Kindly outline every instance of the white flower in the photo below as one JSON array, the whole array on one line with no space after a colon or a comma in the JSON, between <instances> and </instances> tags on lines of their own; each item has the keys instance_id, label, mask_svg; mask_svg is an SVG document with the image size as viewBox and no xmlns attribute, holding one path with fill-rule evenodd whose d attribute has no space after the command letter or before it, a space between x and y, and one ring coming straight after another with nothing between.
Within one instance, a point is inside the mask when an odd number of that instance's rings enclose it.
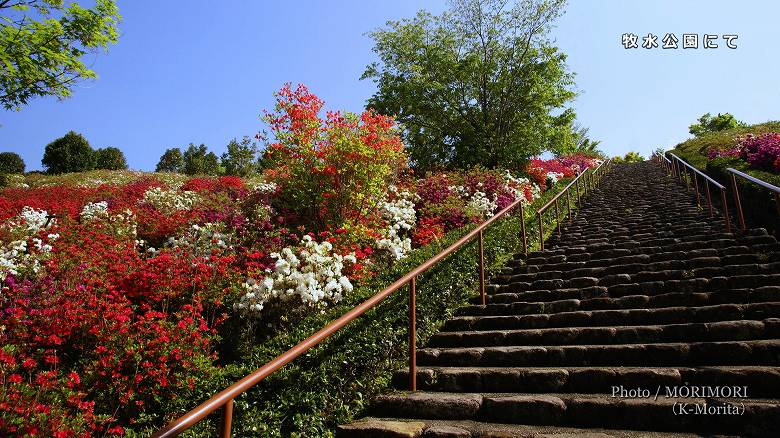
<instances>
[{"instance_id":1,"label":"white flower","mask_svg":"<svg viewBox=\"0 0 780 438\"><path fill-rule=\"evenodd\" d=\"M198 199L197 193L190 191L165 190L159 187L155 187L147 190L144 194L142 202L147 203L151 205L162 212L168 213L172 213L179 210L190 210Z\"/></svg>"},{"instance_id":2,"label":"white flower","mask_svg":"<svg viewBox=\"0 0 780 438\"><path fill-rule=\"evenodd\" d=\"M80 215L81 219L86 222L99 218L104 218L108 217L108 203L105 201L98 202L92 203L87 203L82 209Z\"/></svg>"},{"instance_id":3,"label":"white flower","mask_svg":"<svg viewBox=\"0 0 780 438\"><path fill-rule=\"evenodd\" d=\"M272 253L271 257L276 259L274 269L260 282L250 278L242 285L246 292L234 306L236 310L252 315L256 315L261 312L267 302L276 299L287 301L297 296L304 306L324 305L328 302L338 302L344 294L353 291L353 286L349 280L342 272L345 261L355 263L354 253L344 256L334 253L332 245L328 242L319 243L307 235L301 240L299 248L286 247L279 253Z\"/></svg>"}]
</instances>

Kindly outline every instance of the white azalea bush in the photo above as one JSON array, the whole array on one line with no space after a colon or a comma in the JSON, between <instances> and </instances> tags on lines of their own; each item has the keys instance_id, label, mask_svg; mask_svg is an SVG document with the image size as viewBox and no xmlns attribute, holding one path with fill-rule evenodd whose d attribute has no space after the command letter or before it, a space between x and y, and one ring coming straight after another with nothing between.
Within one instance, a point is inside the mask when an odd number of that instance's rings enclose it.
<instances>
[{"instance_id":1,"label":"white azalea bush","mask_svg":"<svg viewBox=\"0 0 780 438\"><path fill-rule=\"evenodd\" d=\"M169 248L182 248L187 249L189 254L193 257L209 257L214 251L231 249L233 238L232 234L226 231L223 223L205 223L203 224L193 224L179 237L170 236L164 245ZM150 247L146 250L151 253L157 253L156 249Z\"/></svg>"},{"instance_id":2,"label":"white azalea bush","mask_svg":"<svg viewBox=\"0 0 780 438\"><path fill-rule=\"evenodd\" d=\"M144 194L141 202L151 205L158 210L162 212L172 213L179 210L190 210L194 205L198 199L197 193L190 191L179 191L171 189L167 190L158 187L154 187L147 190Z\"/></svg>"},{"instance_id":3,"label":"white azalea bush","mask_svg":"<svg viewBox=\"0 0 780 438\"><path fill-rule=\"evenodd\" d=\"M343 296L353 290L353 286L349 279L342 271L347 263L356 263L354 254L340 255L334 252L332 244L326 241L318 244L311 236L305 235L297 248L286 247L279 253L270 254L276 261L273 270L268 270L267 275L261 279L247 278L242 287L246 292L234 306L236 310L248 315L259 316L267 303L277 300L285 302L293 302L302 307L316 307L339 302Z\"/></svg>"},{"instance_id":4,"label":"white azalea bush","mask_svg":"<svg viewBox=\"0 0 780 438\"><path fill-rule=\"evenodd\" d=\"M10 237L6 242L0 241L0 283L10 274L16 276L26 273L36 274L40 271L43 261L50 257L52 252L52 245L60 236L56 233L45 233L44 231L53 225L57 220L50 218L47 211L25 206L17 217L11 219L3 225L4 231Z\"/></svg>"},{"instance_id":5,"label":"white azalea bush","mask_svg":"<svg viewBox=\"0 0 780 438\"><path fill-rule=\"evenodd\" d=\"M383 219L387 221L388 227L383 237L378 240L376 244L377 249L385 251L390 255L393 260L399 260L407 256L412 248L412 243L410 235L415 226L416 221L415 200L415 195L407 191L403 191L399 192L395 186L391 186L388 193L380 206L380 211ZM395 198L388 201L388 197Z\"/></svg>"},{"instance_id":6,"label":"white azalea bush","mask_svg":"<svg viewBox=\"0 0 780 438\"><path fill-rule=\"evenodd\" d=\"M82 223L100 223L112 228L117 236L127 237L135 240L137 233L137 223L135 215L132 210L128 209L120 212L109 212L108 201L100 201L98 202L92 202L85 204L80 213L79 218Z\"/></svg>"}]
</instances>

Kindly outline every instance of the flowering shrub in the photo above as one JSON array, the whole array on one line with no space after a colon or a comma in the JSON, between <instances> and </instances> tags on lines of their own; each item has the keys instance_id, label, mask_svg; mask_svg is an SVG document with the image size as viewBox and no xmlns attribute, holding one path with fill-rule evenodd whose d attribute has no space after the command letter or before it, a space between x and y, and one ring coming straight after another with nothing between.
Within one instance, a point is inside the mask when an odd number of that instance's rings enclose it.
<instances>
[{"instance_id":1,"label":"flowering shrub","mask_svg":"<svg viewBox=\"0 0 780 438\"><path fill-rule=\"evenodd\" d=\"M270 256L276 260L273 272L260 281L250 278L242 285L246 292L234 306L238 310L252 314L260 313L268 301L275 299L286 301L296 298L305 305L312 306L326 300L332 302L340 301L344 293L352 292L353 287L349 279L341 273L345 262L355 263L356 259L352 254L344 256L334 253L332 244L328 242L317 243L311 236L305 235L299 248L285 248L279 253L274 253Z\"/></svg>"},{"instance_id":2,"label":"flowering shrub","mask_svg":"<svg viewBox=\"0 0 780 438\"><path fill-rule=\"evenodd\" d=\"M266 116L277 140L266 158L273 164L260 181L233 177L197 178L131 172L36 179L0 190L0 436L60 436L123 435L127 429L158 425L171 406L199 397L196 385L220 372L218 364L231 360L218 354L235 350L235 342L252 342L247 326L266 328L277 317L323 310L352 292L354 283L383 271L421 246L434 242L451 230L487 219L517 200L533 201L561 176L570 176L595 162L565 157L551 161L534 160L523 175L504 170L473 169L459 172L438 172L419 177L403 172L407 160L392 120L369 112L360 115L329 113L323 121L318 115L323 103L301 86L295 92L286 86L280 93L276 113Z\"/></svg>"},{"instance_id":3,"label":"flowering shrub","mask_svg":"<svg viewBox=\"0 0 780 438\"><path fill-rule=\"evenodd\" d=\"M281 193L277 201L281 207L295 213L298 219L319 231L342 226L348 220L362 220L376 210L376 200L381 198L385 190L406 166L407 158L393 119L367 111L359 116L351 113L329 112L324 120L319 115L324 103L301 84L293 91L288 83L278 92L275 112L267 113L264 117L277 141L269 145L264 156L270 165L265 174L267 182L276 184Z\"/></svg>"},{"instance_id":4,"label":"flowering shrub","mask_svg":"<svg viewBox=\"0 0 780 438\"><path fill-rule=\"evenodd\" d=\"M750 134L736 139L737 145L731 148L723 149L712 149L707 152L708 158L712 159L723 157L739 158L744 160L753 168L771 171L776 173L780 173L780 133L774 132L770 132L757 135Z\"/></svg>"}]
</instances>

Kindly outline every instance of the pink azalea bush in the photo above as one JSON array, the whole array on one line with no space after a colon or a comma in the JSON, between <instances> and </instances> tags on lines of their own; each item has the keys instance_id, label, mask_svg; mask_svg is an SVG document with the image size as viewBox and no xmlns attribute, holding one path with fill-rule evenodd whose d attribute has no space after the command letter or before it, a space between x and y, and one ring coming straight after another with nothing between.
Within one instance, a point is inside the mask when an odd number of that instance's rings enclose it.
<instances>
[{"instance_id":1,"label":"pink azalea bush","mask_svg":"<svg viewBox=\"0 0 780 438\"><path fill-rule=\"evenodd\" d=\"M733 148L721 150L712 149L708 153L708 157L711 159L722 157L730 157L743 159L753 168L771 171L776 173L780 173L780 133L772 132L756 135L750 134L736 139L737 145Z\"/></svg>"}]
</instances>

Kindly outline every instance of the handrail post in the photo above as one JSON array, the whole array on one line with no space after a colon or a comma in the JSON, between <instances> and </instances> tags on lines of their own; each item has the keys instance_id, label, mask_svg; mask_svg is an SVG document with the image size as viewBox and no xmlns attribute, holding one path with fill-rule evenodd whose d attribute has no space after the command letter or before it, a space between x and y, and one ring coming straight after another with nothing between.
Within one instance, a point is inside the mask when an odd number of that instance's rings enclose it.
<instances>
[{"instance_id":1,"label":"handrail post","mask_svg":"<svg viewBox=\"0 0 780 438\"><path fill-rule=\"evenodd\" d=\"M700 199L700 195L698 183L698 178L695 172L694 171L693 175L695 186L697 205L698 206L700 207L701 206Z\"/></svg>"},{"instance_id":2,"label":"handrail post","mask_svg":"<svg viewBox=\"0 0 780 438\"><path fill-rule=\"evenodd\" d=\"M569 223L571 223L573 222L573 218L571 212L571 205L570 200L568 187L566 190L566 195L567 209L568 213Z\"/></svg>"},{"instance_id":3,"label":"handrail post","mask_svg":"<svg viewBox=\"0 0 780 438\"><path fill-rule=\"evenodd\" d=\"M409 295L409 352L410 356L409 363L409 375L410 391L417 391L416 376L416 277L414 277L410 280Z\"/></svg>"},{"instance_id":4,"label":"handrail post","mask_svg":"<svg viewBox=\"0 0 780 438\"><path fill-rule=\"evenodd\" d=\"M731 172L731 179L734 198L735 204L735 208L736 208L741 229L744 231L746 228L743 212L740 199L738 186L736 180L736 176Z\"/></svg>"},{"instance_id":5,"label":"handrail post","mask_svg":"<svg viewBox=\"0 0 780 438\"><path fill-rule=\"evenodd\" d=\"M485 282L484 254L484 244L483 233L480 229L479 234L479 276L480 298L482 306L486 305Z\"/></svg>"},{"instance_id":6,"label":"handrail post","mask_svg":"<svg viewBox=\"0 0 780 438\"><path fill-rule=\"evenodd\" d=\"M527 255L528 254L527 241L525 221L524 205L521 201L520 206L520 223L522 239L523 247L523 253Z\"/></svg>"},{"instance_id":7,"label":"handrail post","mask_svg":"<svg viewBox=\"0 0 780 438\"><path fill-rule=\"evenodd\" d=\"M707 200L708 204L709 212L710 217L713 217L713 208L710 190L709 187L710 183L706 180L704 181L705 187Z\"/></svg>"},{"instance_id":8,"label":"handrail post","mask_svg":"<svg viewBox=\"0 0 780 438\"><path fill-rule=\"evenodd\" d=\"M230 438L232 435L232 422L234 402L231 398L223 407L222 418L222 423L221 438Z\"/></svg>"},{"instance_id":9,"label":"handrail post","mask_svg":"<svg viewBox=\"0 0 780 438\"><path fill-rule=\"evenodd\" d=\"M580 201L580 190L579 188L580 182L578 178L575 182L576 191L577 199L577 204L579 207Z\"/></svg>"},{"instance_id":10,"label":"handrail post","mask_svg":"<svg viewBox=\"0 0 780 438\"><path fill-rule=\"evenodd\" d=\"M556 197L554 202L555 206L556 222L558 235L560 236L561 234L560 220L559 213L558 198Z\"/></svg>"},{"instance_id":11,"label":"handrail post","mask_svg":"<svg viewBox=\"0 0 780 438\"><path fill-rule=\"evenodd\" d=\"M542 214L541 212L537 212L537 214L539 225L539 231L540 247L540 251L543 251L544 249L543 231Z\"/></svg>"},{"instance_id":12,"label":"handrail post","mask_svg":"<svg viewBox=\"0 0 780 438\"><path fill-rule=\"evenodd\" d=\"M721 187L721 198L722 206L724 217L725 228L727 233L731 232L731 228L729 215L728 210L726 192L725 187Z\"/></svg>"}]
</instances>

